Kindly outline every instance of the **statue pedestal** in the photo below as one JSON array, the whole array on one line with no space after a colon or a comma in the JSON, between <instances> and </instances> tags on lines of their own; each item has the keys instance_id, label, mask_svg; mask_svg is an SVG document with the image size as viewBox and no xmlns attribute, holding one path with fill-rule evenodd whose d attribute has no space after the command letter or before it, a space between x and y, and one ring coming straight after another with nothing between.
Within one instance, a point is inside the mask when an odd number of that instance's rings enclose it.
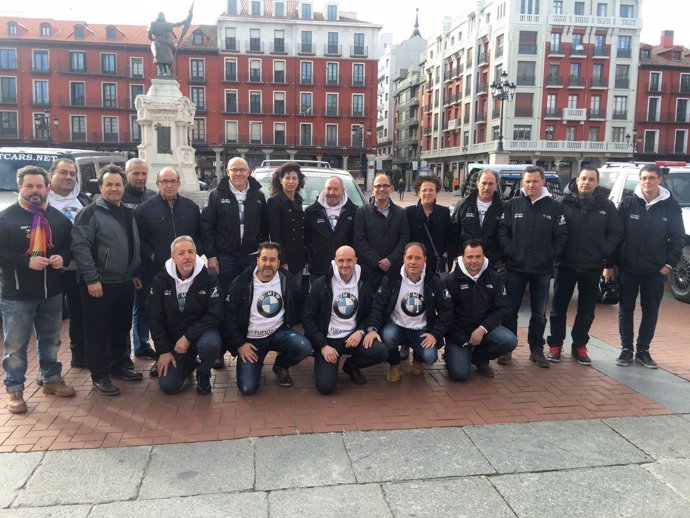
<instances>
[{"instance_id":1,"label":"statue pedestal","mask_svg":"<svg viewBox=\"0 0 690 518\"><path fill-rule=\"evenodd\" d=\"M180 173L181 179L180 192L199 191L199 184L196 172L195 151L189 142L189 132L194 122L195 108L190 99L182 95L178 82L174 79L152 79L151 87L146 95L138 95L135 101L137 112L137 119L141 129L141 143L138 147L139 157L147 163L149 170L147 186L157 191L155 183L158 172L165 167L172 167Z\"/></svg>"}]
</instances>

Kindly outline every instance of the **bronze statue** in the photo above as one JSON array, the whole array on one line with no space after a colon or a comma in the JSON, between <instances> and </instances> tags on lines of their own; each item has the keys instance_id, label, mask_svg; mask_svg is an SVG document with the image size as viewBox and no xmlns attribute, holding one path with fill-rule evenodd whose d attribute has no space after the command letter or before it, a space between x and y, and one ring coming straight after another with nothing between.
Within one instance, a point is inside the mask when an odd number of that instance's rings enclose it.
<instances>
[{"instance_id":1,"label":"bronze statue","mask_svg":"<svg viewBox=\"0 0 690 518\"><path fill-rule=\"evenodd\" d=\"M186 19L180 22L174 23L167 22L163 13L160 12L157 19L150 23L148 30L148 38L152 41L151 48L154 59L154 62L157 66L157 78L173 78L172 67L177 50L177 46L172 42L171 35L175 27L184 26L178 39L178 46L189 29L191 22L193 11L193 4Z\"/></svg>"}]
</instances>

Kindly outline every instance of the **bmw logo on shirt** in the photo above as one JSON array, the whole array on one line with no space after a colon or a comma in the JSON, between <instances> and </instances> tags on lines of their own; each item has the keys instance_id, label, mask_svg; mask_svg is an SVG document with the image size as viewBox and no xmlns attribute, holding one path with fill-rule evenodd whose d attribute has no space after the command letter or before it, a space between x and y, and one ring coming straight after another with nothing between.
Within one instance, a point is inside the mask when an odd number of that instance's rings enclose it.
<instances>
[{"instance_id":1,"label":"bmw logo on shirt","mask_svg":"<svg viewBox=\"0 0 690 518\"><path fill-rule=\"evenodd\" d=\"M424 302L424 298L422 294L413 292L410 292L403 297L401 303L401 309L403 313L409 316L414 317L419 316L424 313L425 309Z\"/></svg>"},{"instance_id":2,"label":"bmw logo on shirt","mask_svg":"<svg viewBox=\"0 0 690 518\"><path fill-rule=\"evenodd\" d=\"M281 295L273 290L270 290L259 296L257 303L257 310L259 314L266 318L271 318L277 315L283 307L283 300Z\"/></svg>"},{"instance_id":3,"label":"bmw logo on shirt","mask_svg":"<svg viewBox=\"0 0 690 518\"><path fill-rule=\"evenodd\" d=\"M345 319L349 319L356 315L359 305L357 297L350 293L345 292L339 294L335 299L333 303L333 312L340 318Z\"/></svg>"}]
</instances>

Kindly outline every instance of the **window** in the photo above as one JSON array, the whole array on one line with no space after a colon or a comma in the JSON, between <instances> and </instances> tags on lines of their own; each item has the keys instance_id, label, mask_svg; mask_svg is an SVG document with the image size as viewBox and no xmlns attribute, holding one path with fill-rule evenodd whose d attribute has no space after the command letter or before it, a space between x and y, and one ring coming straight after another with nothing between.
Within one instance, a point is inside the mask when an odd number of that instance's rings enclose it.
<instances>
[{"instance_id":1,"label":"window","mask_svg":"<svg viewBox=\"0 0 690 518\"><path fill-rule=\"evenodd\" d=\"M70 85L70 106L85 106L85 82L71 82Z\"/></svg>"},{"instance_id":2,"label":"window","mask_svg":"<svg viewBox=\"0 0 690 518\"><path fill-rule=\"evenodd\" d=\"M286 124L281 122L282 123L274 123L274 144L279 145L286 145Z\"/></svg>"},{"instance_id":3,"label":"window","mask_svg":"<svg viewBox=\"0 0 690 518\"><path fill-rule=\"evenodd\" d=\"M197 111L206 111L205 98L205 87L199 87L191 86L190 89L190 99L193 104L195 104Z\"/></svg>"},{"instance_id":4,"label":"window","mask_svg":"<svg viewBox=\"0 0 690 518\"><path fill-rule=\"evenodd\" d=\"M661 72L650 72L649 91L654 92L661 92Z\"/></svg>"},{"instance_id":5,"label":"window","mask_svg":"<svg viewBox=\"0 0 690 518\"><path fill-rule=\"evenodd\" d=\"M10 22L8 25L8 34L9 36L13 36L17 35L17 24L14 22Z\"/></svg>"},{"instance_id":6,"label":"window","mask_svg":"<svg viewBox=\"0 0 690 518\"><path fill-rule=\"evenodd\" d=\"M580 1L576 1L574 4L574 14L577 16L584 16L585 12L585 3Z\"/></svg>"},{"instance_id":7,"label":"window","mask_svg":"<svg viewBox=\"0 0 690 518\"><path fill-rule=\"evenodd\" d=\"M650 59L651 55L651 52L649 48L642 48L641 51L641 58L646 59Z\"/></svg>"},{"instance_id":8,"label":"window","mask_svg":"<svg viewBox=\"0 0 690 518\"><path fill-rule=\"evenodd\" d=\"M519 31L519 37L518 54L537 54L537 31Z\"/></svg>"},{"instance_id":9,"label":"window","mask_svg":"<svg viewBox=\"0 0 690 518\"><path fill-rule=\"evenodd\" d=\"M49 54L47 50L33 50L33 64L32 71L37 72L47 72L50 70L49 63Z\"/></svg>"},{"instance_id":10,"label":"window","mask_svg":"<svg viewBox=\"0 0 690 518\"><path fill-rule=\"evenodd\" d=\"M558 115L556 106L557 98L556 94L548 94L546 98L546 116L556 116Z\"/></svg>"},{"instance_id":11,"label":"window","mask_svg":"<svg viewBox=\"0 0 690 518\"><path fill-rule=\"evenodd\" d=\"M312 146L312 125L307 123L301 123L300 126L300 146Z\"/></svg>"},{"instance_id":12,"label":"window","mask_svg":"<svg viewBox=\"0 0 690 518\"><path fill-rule=\"evenodd\" d=\"M238 143L238 125L237 121L225 121L225 143Z\"/></svg>"},{"instance_id":13,"label":"window","mask_svg":"<svg viewBox=\"0 0 690 518\"><path fill-rule=\"evenodd\" d=\"M622 88L626 89L629 88L629 65L616 65L615 72L615 88Z\"/></svg>"},{"instance_id":14,"label":"window","mask_svg":"<svg viewBox=\"0 0 690 518\"><path fill-rule=\"evenodd\" d=\"M300 75L300 84L312 84L312 62L302 61L300 67L301 70Z\"/></svg>"},{"instance_id":15,"label":"window","mask_svg":"<svg viewBox=\"0 0 690 518\"><path fill-rule=\"evenodd\" d=\"M284 30L274 30L273 53L285 53L285 34Z\"/></svg>"},{"instance_id":16,"label":"window","mask_svg":"<svg viewBox=\"0 0 690 518\"><path fill-rule=\"evenodd\" d=\"M334 147L338 146L338 126L335 124L326 124L326 146L330 147Z\"/></svg>"},{"instance_id":17,"label":"window","mask_svg":"<svg viewBox=\"0 0 690 518\"><path fill-rule=\"evenodd\" d=\"M250 122L250 144L262 144L262 122Z\"/></svg>"},{"instance_id":18,"label":"window","mask_svg":"<svg viewBox=\"0 0 690 518\"><path fill-rule=\"evenodd\" d=\"M612 142L614 142L621 143L625 141L626 128L624 127L613 127L612 130Z\"/></svg>"},{"instance_id":19,"label":"window","mask_svg":"<svg viewBox=\"0 0 690 518\"><path fill-rule=\"evenodd\" d=\"M70 137L71 141L84 142L86 141L86 117L82 115L71 115L70 118Z\"/></svg>"},{"instance_id":20,"label":"window","mask_svg":"<svg viewBox=\"0 0 690 518\"><path fill-rule=\"evenodd\" d=\"M237 0L228 0L227 4L228 6L228 14L238 14L238 4Z\"/></svg>"},{"instance_id":21,"label":"window","mask_svg":"<svg viewBox=\"0 0 690 518\"><path fill-rule=\"evenodd\" d=\"M131 115L130 118L130 122L131 140L134 142L141 142L141 128L139 124L135 115Z\"/></svg>"},{"instance_id":22,"label":"window","mask_svg":"<svg viewBox=\"0 0 690 518\"><path fill-rule=\"evenodd\" d=\"M328 43L327 44L327 54L340 54L340 48L338 44L338 32L328 32L327 39Z\"/></svg>"},{"instance_id":23,"label":"window","mask_svg":"<svg viewBox=\"0 0 690 518\"><path fill-rule=\"evenodd\" d=\"M50 25L46 23L42 23L40 26L40 32L42 37L49 37L51 34L51 29Z\"/></svg>"},{"instance_id":24,"label":"window","mask_svg":"<svg viewBox=\"0 0 690 518\"><path fill-rule=\"evenodd\" d=\"M553 14L557 14L558 15L562 14L563 2L560 0L554 0L553 3Z\"/></svg>"},{"instance_id":25,"label":"window","mask_svg":"<svg viewBox=\"0 0 690 518\"><path fill-rule=\"evenodd\" d=\"M562 80L559 74L560 70L559 64L555 63L549 64L547 80L547 85L560 85ZM495 77L500 77L499 75Z\"/></svg>"},{"instance_id":26,"label":"window","mask_svg":"<svg viewBox=\"0 0 690 518\"><path fill-rule=\"evenodd\" d=\"M571 126L566 128L566 140L569 141L576 141L577 139L577 128L573 126Z\"/></svg>"},{"instance_id":27,"label":"window","mask_svg":"<svg viewBox=\"0 0 690 518\"><path fill-rule=\"evenodd\" d=\"M33 104L49 104L48 81L44 80L34 80L33 83Z\"/></svg>"},{"instance_id":28,"label":"window","mask_svg":"<svg viewBox=\"0 0 690 518\"><path fill-rule=\"evenodd\" d=\"M644 153L658 153L658 130L646 130L644 134Z\"/></svg>"},{"instance_id":29,"label":"window","mask_svg":"<svg viewBox=\"0 0 690 518\"><path fill-rule=\"evenodd\" d=\"M686 123L690 122L689 112L690 104L690 100L686 99L678 99L676 107L676 122L682 123Z\"/></svg>"},{"instance_id":30,"label":"window","mask_svg":"<svg viewBox=\"0 0 690 518\"><path fill-rule=\"evenodd\" d=\"M602 17L606 17L607 15L607 4L605 3L597 3L597 16Z\"/></svg>"},{"instance_id":31,"label":"window","mask_svg":"<svg viewBox=\"0 0 690 518\"><path fill-rule=\"evenodd\" d=\"M572 50L577 54L583 54L584 52L583 40L584 36L582 33L573 33L572 38Z\"/></svg>"},{"instance_id":32,"label":"window","mask_svg":"<svg viewBox=\"0 0 690 518\"><path fill-rule=\"evenodd\" d=\"M193 143L204 143L206 140L206 120L203 118L195 118L193 124L191 128L191 138Z\"/></svg>"},{"instance_id":33,"label":"window","mask_svg":"<svg viewBox=\"0 0 690 518\"><path fill-rule=\"evenodd\" d=\"M144 66L142 57L131 57L130 60L130 77L135 78L144 78Z\"/></svg>"},{"instance_id":34,"label":"window","mask_svg":"<svg viewBox=\"0 0 690 518\"><path fill-rule=\"evenodd\" d=\"M571 63L569 73L569 86L583 86L584 84L583 78L581 76L581 68L582 68L580 63Z\"/></svg>"},{"instance_id":35,"label":"window","mask_svg":"<svg viewBox=\"0 0 690 518\"><path fill-rule=\"evenodd\" d=\"M237 81L237 63L236 59L225 59L225 81Z\"/></svg>"},{"instance_id":36,"label":"window","mask_svg":"<svg viewBox=\"0 0 690 518\"><path fill-rule=\"evenodd\" d=\"M657 122L660 120L660 116L661 98L659 97L648 97L647 122Z\"/></svg>"},{"instance_id":37,"label":"window","mask_svg":"<svg viewBox=\"0 0 690 518\"><path fill-rule=\"evenodd\" d=\"M273 92L273 113L277 115L285 115L285 92Z\"/></svg>"},{"instance_id":38,"label":"window","mask_svg":"<svg viewBox=\"0 0 690 518\"><path fill-rule=\"evenodd\" d=\"M533 117L533 93L517 93L515 96L515 117ZM480 114L482 111L485 118L486 113L486 107L480 109Z\"/></svg>"},{"instance_id":39,"label":"window","mask_svg":"<svg viewBox=\"0 0 690 518\"><path fill-rule=\"evenodd\" d=\"M675 130L674 151L675 154L685 154L687 149L688 134L687 130Z\"/></svg>"},{"instance_id":40,"label":"window","mask_svg":"<svg viewBox=\"0 0 690 518\"><path fill-rule=\"evenodd\" d=\"M5 70L16 70L17 66L16 61L16 49L0 49L0 69ZM16 118L16 112L15 114L15 120Z\"/></svg>"},{"instance_id":41,"label":"window","mask_svg":"<svg viewBox=\"0 0 690 518\"><path fill-rule=\"evenodd\" d=\"M592 86L599 87L603 87L607 86L607 82L605 77L603 76L604 72L604 65L597 63L592 65Z\"/></svg>"},{"instance_id":42,"label":"window","mask_svg":"<svg viewBox=\"0 0 690 518\"><path fill-rule=\"evenodd\" d=\"M251 3L251 15L256 16L260 16L261 14L261 1L257 0L252 0Z\"/></svg>"},{"instance_id":43,"label":"window","mask_svg":"<svg viewBox=\"0 0 690 518\"><path fill-rule=\"evenodd\" d=\"M275 17L284 17L285 15L285 6L284 2L276 0L273 7Z\"/></svg>"},{"instance_id":44,"label":"window","mask_svg":"<svg viewBox=\"0 0 690 518\"><path fill-rule=\"evenodd\" d=\"M516 85L534 86L535 82L535 62L530 62L518 61L517 74L517 78Z\"/></svg>"},{"instance_id":45,"label":"window","mask_svg":"<svg viewBox=\"0 0 690 518\"><path fill-rule=\"evenodd\" d=\"M631 46L632 40L631 36L624 35L622 36L618 36L617 57L626 58L631 58Z\"/></svg>"},{"instance_id":46,"label":"window","mask_svg":"<svg viewBox=\"0 0 690 518\"><path fill-rule=\"evenodd\" d=\"M117 102L116 83L102 83L102 106L105 108L117 108Z\"/></svg>"},{"instance_id":47,"label":"window","mask_svg":"<svg viewBox=\"0 0 690 518\"><path fill-rule=\"evenodd\" d=\"M567 107L570 109L578 109L578 100L579 96L577 95L568 95Z\"/></svg>"},{"instance_id":48,"label":"window","mask_svg":"<svg viewBox=\"0 0 690 518\"><path fill-rule=\"evenodd\" d=\"M119 121L118 117L113 117L107 116L103 118L103 142L119 142Z\"/></svg>"},{"instance_id":49,"label":"window","mask_svg":"<svg viewBox=\"0 0 690 518\"><path fill-rule=\"evenodd\" d=\"M364 117L364 94L352 94L352 117Z\"/></svg>"},{"instance_id":50,"label":"window","mask_svg":"<svg viewBox=\"0 0 690 518\"><path fill-rule=\"evenodd\" d=\"M601 105L602 97L601 95L593 95L590 100L590 117L602 117L604 116Z\"/></svg>"},{"instance_id":51,"label":"window","mask_svg":"<svg viewBox=\"0 0 690 518\"><path fill-rule=\"evenodd\" d=\"M545 128L545 139L551 141L549 140L554 140L555 136L555 126L553 125L546 125ZM497 140L498 136L496 135L493 139L493 140Z\"/></svg>"},{"instance_id":52,"label":"window","mask_svg":"<svg viewBox=\"0 0 690 518\"><path fill-rule=\"evenodd\" d=\"M622 18L634 18L634 5L628 4L621 4L620 7L619 11L621 19Z\"/></svg>"},{"instance_id":53,"label":"window","mask_svg":"<svg viewBox=\"0 0 690 518\"><path fill-rule=\"evenodd\" d=\"M0 77L0 103L4 103L15 104L17 101L16 82L16 78L12 77Z\"/></svg>"},{"instance_id":54,"label":"window","mask_svg":"<svg viewBox=\"0 0 690 518\"><path fill-rule=\"evenodd\" d=\"M338 21L338 12L337 5L330 4L328 5L327 6L327 20L330 21Z\"/></svg>"},{"instance_id":55,"label":"window","mask_svg":"<svg viewBox=\"0 0 690 518\"><path fill-rule=\"evenodd\" d=\"M309 54L313 53L312 38L312 31L301 31L301 47L300 51L303 53Z\"/></svg>"},{"instance_id":56,"label":"window","mask_svg":"<svg viewBox=\"0 0 690 518\"><path fill-rule=\"evenodd\" d=\"M596 34L594 37L594 56L601 56L606 55L606 34Z\"/></svg>"},{"instance_id":57,"label":"window","mask_svg":"<svg viewBox=\"0 0 690 518\"><path fill-rule=\"evenodd\" d=\"M311 20L312 18L312 7L311 3L306 2L302 2L301 5L301 19L307 20Z\"/></svg>"},{"instance_id":58,"label":"window","mask_svg":"<svg viewBox=\"0 0 690 518\"><path fill-rule=\"evenodd\" d=\"M225 112L230 113L238 113L237 98L237 90L225 90Z\"/></svg>"},{"instance_id":59,"label":"window","mask_svg":"<svg viewBox=\"0 0 690 518\"><path fill-rule=\"evenodd\" d=\"M236 28L226 27L225 30L225 50L230 51L237 51Z\"/></svg>"},{"instance_id":60,"label":"window","mask_svg":"<svg viewBox=\"0 0 690 518\"><path fill-rule=\"evenodd\" d=\"M249 91L249 101L250 107L249 114L261 114L261 92L257 91Z\"/></svg>"},{"instance_id":61,"label":"window","mask_svg":"<svg viewBox=\"0 0 690 518\"><path fill-rule=\"evenodd\" d=\"M338 95L334 93L326 93L326 116L339 116L338 105Z\"/></svg>"},{"instance_id":62,"label":"window","mask_svg":"<svg viewBox=\"0 0 690 518\"><path fill-rule=\"evenodd\" d=\"M338 85L338 63L332 63L328 62L327 64L327 68L326 85Z\"/></svg>"},{"instance_id":63,"label":"window","mask_svg":"<svg viewBox=\"0 0 690 518\"><path fill-rule=\"evenodd\" d=\"M203 32L199 31L195 31L193 34L193 44L196 45L203 45L204 41L204 36Z\"/></svg>"},{"instance_id":64,"label":"window","mask_svg":"<svg viewBox=\"0 0 690 518\"><path fill-rule=\"evenodd\" d=\"M103 74L112 75L116 74L117 69L116 62L116 55L108 53L107 54L103 53L105 54L101 54L101 73Z\"/></svg>"},{"instance_id":65,"label":"window","mask_svg":"<svg viewBox=\"0 0 690 518\"><path fill-rule=\"evenodd\" d=\"M589 141L592 142L598 142L599 140L600 128L595 126L596 127L590 127L589 130Z\"/></svg>"},{"instance_id":66,"label":"window","mask_svg":"<svg viewBox=\"0 0 690 518\"><path fill-rule=\"evenodd\" d=\"M261 61L257 59L249 60L249 82L261 82Z\"/></svg>"},{"instance_id":67,"label":"window","mask_svg":"<svg viewBox=\"0 0 690 518\"><path fill-rule=\"evenodd\" d=\"M550 52L553 53L557 53L561 52L561 33L559 32L552 32L551 35L551 39Z\"/></svg>"},{"instance_id":68,"label":"window","mask_svg":"<svg viewBox=\"0 0 690 518\"><path fill-rule=\"evenodd\" d=\"M116 39L116 35L117 29L113 26L107 26L106 29L106 39L112 41Z\"/></svg>"},{"instance_id":69,"label":"window","mask_svg":"<svg viewBox=\"0 0 690 518\"><path fill-rule=\"evenodd\" d=\"M85 52L69 52L70 66L70 72L86 72L86 63L85 65L86 56Z\"/></svg>"},{"instance_id":70,"label":"window","mask_svg":"<svg viewBox=\"0 0 690 518\"><path fill-rule=\"evenodd\" d=\"M615 119L627 119L627 96L614 96L613 117Z\"/></svg>"},{"instance_id":71,"label":"window","mask_svg":"<svg viewBox=\"0 0 690 518\"><path fill-rule=\"evenodd\" d=\"M364 63L354 63L353 66L353 86L364 86Z\"/></svg>"},{"instance_id":72,"label":"window","mask_svg":"<svg viewBox=\"0 0 690 518\"><path fill-rule=\"evenodd\" d=\"M520 7L520 14L530 14L539 15L539 4L540 4L539 0L521 0Z\"/></svg>"},{"instance_id":73,"label":"window","mask_svg":"<svg viewBox=\"0 0 690 518\"><path fill-rule=\"evenodd\" d=\"M130 85L130 109L136 109L135 104L136 96L144 94L144 86L139 84Z\"/></svg>"},{"instance_id":74,"label":"window","mask_svg":"<svg viewBox=\"0 0 690 518\"><path fill-rule=\"evenodd\" d=\"M286 65L285 61L273 61L273 83L286 83L285 71L285 67Z\"/></svg>"},{"instance_id":75,"label":"window","mask_svg":"<svg viewBox=\"0 0 690 518\"><path fill-rule=\"evenodd\" d=\"M250 29L249 52L262 52L261 40L261 36L260 29Z\"/></svg>"},{"instance_id":76,"label":"window","mask_svg":"<svg viewBox=\"0 0 690 518\"><path fill-rule=\"evenodd\" d=\"M312 93L306 92L302 92L300 95L300 115L313 115L312 97Z\"/></svg>"},{"instance_id":77,"label":"window","mask_svg":"<svg viewBox=\"0 0 690 518\"><path fill-rule=\"evenodd\" d=\"M681 73L680 76L680 92L683 93L690 93L690 74L685 74Z\"/></svg>"},{"instance_id":78,"label":"window","mask_svg":"<svg viewBox=\"0 0 690 518\"><path fill-rule=\"evenodd\" d=\"M205 63L203 59L190 59L190 80L205 80Z\"/></svg>"},{"instance_id":79,"label":"window","mask_svg":"<svg viewBox=\"0 0 690 518\"><path fill-rule=\"evenodd\" d=\"M531 125L515 125L513 131L513 140L531 140Z\"/></svg>"},{"instance_id":80,"label":"window","mask_svg":"<svg viewBox=\"0 0 690 518\"><path fill-rule=\"evenodd\" d=\"M0 112L0 137L12 137L16 138L18 135L17 116L17 112L6 111L4 112Z\"/></svg>"},{"instance_id":81,"label":"window","mask_svg":"<svg viewBox=\"0 0 690 518\"><path fill-rule=\"evenodd\" d=\"M364 56L366 53L365 45L364 44L365 40L364 33L355 33L354 35L353 54L357 56Z\"/></svg>"}]
</instances>

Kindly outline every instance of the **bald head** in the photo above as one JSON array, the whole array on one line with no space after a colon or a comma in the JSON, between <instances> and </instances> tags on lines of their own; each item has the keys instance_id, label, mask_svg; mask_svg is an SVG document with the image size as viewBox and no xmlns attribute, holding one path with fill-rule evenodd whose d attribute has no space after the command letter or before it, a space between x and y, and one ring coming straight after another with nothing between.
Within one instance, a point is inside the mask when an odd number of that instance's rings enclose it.
<instances>
[{"instance_id":1,"label":"bald head","mask_svg":"<svg viewBox=\"0 0 690 518\"><path fill-rule=\"evenodd\" d=\"M345 281L349 281L354 273L355 267L357 263L357 259L355 251L351 246L342 246L336 250L335 259L336 267L341 278Z\"/></svg>"}]
</instances>

